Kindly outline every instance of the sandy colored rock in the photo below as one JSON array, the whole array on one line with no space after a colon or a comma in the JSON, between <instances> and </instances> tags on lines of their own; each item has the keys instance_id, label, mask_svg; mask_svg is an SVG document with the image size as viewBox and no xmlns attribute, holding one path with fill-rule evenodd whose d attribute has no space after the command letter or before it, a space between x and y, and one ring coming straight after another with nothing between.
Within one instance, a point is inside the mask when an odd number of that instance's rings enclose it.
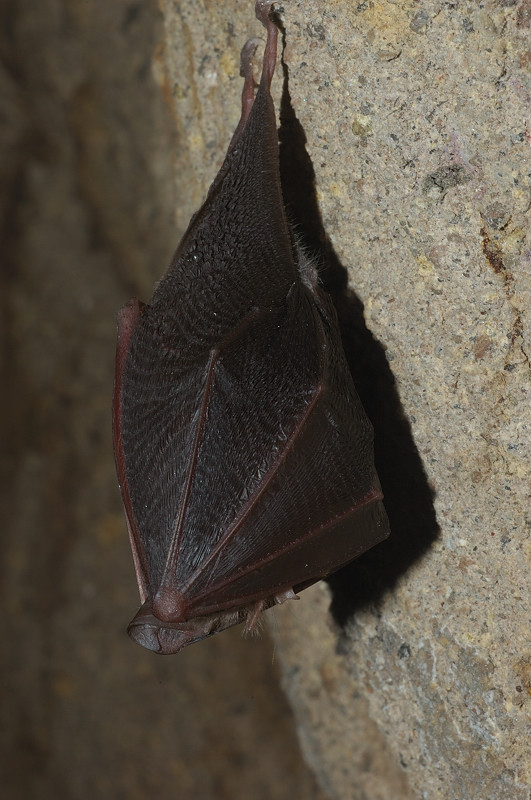
<instances>
[{"instance_id":1,"label":"sandy colored rock","mask_svg":"<svg viewBox=\"0 0 531 800\"><path fill-rule=\"evenodd\" d=\"M391 540L331 583L336 627L331 633L326 589L318 588L277 614L273 630L307 758L332 798L525 799L531 790L530 730L529 443L530 174L529 167L529 7L527 2L446 3L438 2L291 2L282 3L291 104L306 138L311 164L304 164L293 121L284 108L285 145L292 158L284 167L284 191L299 234L321 261L325 283L334 286L346 344L360 392L375 426L377 460L393 530ZM165 2L168 84L202 196L220 163L238 112L237 54L244 38L259 31L247 3L177 5ZM312 204L293 184L310 185L313 168L321 229ZM345 269L356 297L341 287ZM279 67L275 91L279 103L283 77Z\"/></svg>"},{"instance_id":2,"label":"sandy colored rock","mask_svg":"<svg viewBox=\"0 0 531 800\"><path fill-rule=\"evenodd\" d=\"M529 562L529 205L529 2L486 3L285 1L283 14L291 104L283 103L283 180L290 215L337 301L348 357L376 434L376 454L393 532L390 541L324 585L268 615L307 761L331 799L528 800L531 787L530 731L531 669ZM108 428L116 309L133 293L147 299L179 236L198 205L218 169L239 115L238 51L247 37L261 32L250 2L161 2L164 29L156 30L154 5L129 3L13 5L3 27L5 64L0 78L6 127L1 131L5 270L2 304L6 406L2 436L5 626L2 740L10 797L213 797L319 797L293 748L287 710L276 693L268 639L257 645L230 631L171 660L157 660L129 644L122 632L136 595L114 475ZM273 88L279 106L282 92L281 68Z\"/></svg>"}]
</instances>

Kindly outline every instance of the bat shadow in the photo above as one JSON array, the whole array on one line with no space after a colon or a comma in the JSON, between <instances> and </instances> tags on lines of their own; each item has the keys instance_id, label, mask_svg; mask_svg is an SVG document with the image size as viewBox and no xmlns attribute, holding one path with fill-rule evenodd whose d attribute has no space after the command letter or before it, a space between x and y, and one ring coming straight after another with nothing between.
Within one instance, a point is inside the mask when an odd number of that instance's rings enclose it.
<instances>
[{"instance_id":1,"label":"bat shadow","mask_svg":"<svg viewBox=\"0 0 531 800\"><path fill-rule=\"evenodd\" d=\"M281 181L286 209L299 241L308 253L316 255L323 287L331 294L337 311L344 348L356 388L375 431L375 462L384 493L384 501L390 522L391 534L389 538L327 579L332 592L331 611L338 625L343 626L355 611L368 605L378 606L386 592L391 591L399 579L430 547L439 533L433 502L434 498L398 394L395 380L386 357L385 348L366 327L361 300L349 286L347 270L340 262L324 229L316 198L314 169L306 148L305 133L293 110L289 90L288 66L282 61L284 76L279 128Z\"/></svg>"}]
</instances>

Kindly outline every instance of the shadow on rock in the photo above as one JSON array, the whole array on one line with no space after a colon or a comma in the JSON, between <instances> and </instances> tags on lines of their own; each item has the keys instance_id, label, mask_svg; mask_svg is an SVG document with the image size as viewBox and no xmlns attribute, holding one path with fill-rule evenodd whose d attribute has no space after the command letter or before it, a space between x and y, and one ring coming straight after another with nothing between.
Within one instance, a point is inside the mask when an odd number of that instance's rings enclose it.
<instances>
[{"instance_id":1,"label":"shadow on rock","mask_svg":"<svg viewBox=\"0 0 531 800\"><path fill-rule=\"evenodd\" d=\"M365 326L362 302L348 286L348 273L338 259L324 230L316 199L314 170L306 149L306 136L292 108L287 67L283 61L284 83L281 105L279 138L282 186L287 213L300 241L307 252L317 257L322 284L332 297L337 311L344 348L356 388L375 431L375 462L384 493L384 502L390 520L391 535L388 539L330 577L328 581L333 596L331 610L336 621L342 626L356 610L369 604L377 605L387 591L391 590L403 573L428 550L439 533L433 503L433 495L400 402L394 378L385 355L385 348Z\"/></svg>"}]
</instances>

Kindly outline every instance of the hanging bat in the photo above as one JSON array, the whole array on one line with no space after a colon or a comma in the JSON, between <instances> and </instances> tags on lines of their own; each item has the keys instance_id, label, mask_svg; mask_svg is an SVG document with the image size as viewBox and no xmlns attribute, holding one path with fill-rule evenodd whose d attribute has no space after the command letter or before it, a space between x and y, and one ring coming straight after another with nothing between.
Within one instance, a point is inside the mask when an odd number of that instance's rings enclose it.
<instances>
[{"instance_id":1,"label":"hanging bat","mask_svg":"<svg viewBox=\"0 0 531 800\"><path fill-rule=\"evenodd\" d=\"M329 297L321 290L316 270L299 246L287 221L280 184L277 128L270 86L276 65L278 37L270 0L258 0L255 11L268 32L261 77L256 94L251 61L259 41L251 39L242 50L242 114L224 161L201 209L194 215L166 273L148 305L133 299L119 312L113 420L115 457L142 605L128 628L129 635L142 646L165 655L243 621L252 630L262 610L288 599L360 555L388 535L388 523L373 460L373 432L354 388L341 343L336 316Z\"/></svg>"}]
</instances>

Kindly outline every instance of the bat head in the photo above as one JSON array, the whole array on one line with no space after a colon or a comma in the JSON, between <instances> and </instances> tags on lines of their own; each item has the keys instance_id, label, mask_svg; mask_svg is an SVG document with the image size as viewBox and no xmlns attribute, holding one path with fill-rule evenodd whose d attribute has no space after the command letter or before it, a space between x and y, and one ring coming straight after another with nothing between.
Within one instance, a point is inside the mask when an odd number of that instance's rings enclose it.
<instances>
[{"instance_id":1,"label":"bat head","mask_svg":"<svg viewBox=\"0 0 531 800\"><path fill-rule=\"evenodd\" d=\"M129 625L128 634L136 642L145 648L158 654L167 655L175 654L188 645L201 640L234 625L241 623L246 619L252 619L256 608L256 604L214 614L177 622L163 621L154 615L151 602L146 601ZM261 603L261 609L271 604Z\"/></svg>"}]
</instances>

